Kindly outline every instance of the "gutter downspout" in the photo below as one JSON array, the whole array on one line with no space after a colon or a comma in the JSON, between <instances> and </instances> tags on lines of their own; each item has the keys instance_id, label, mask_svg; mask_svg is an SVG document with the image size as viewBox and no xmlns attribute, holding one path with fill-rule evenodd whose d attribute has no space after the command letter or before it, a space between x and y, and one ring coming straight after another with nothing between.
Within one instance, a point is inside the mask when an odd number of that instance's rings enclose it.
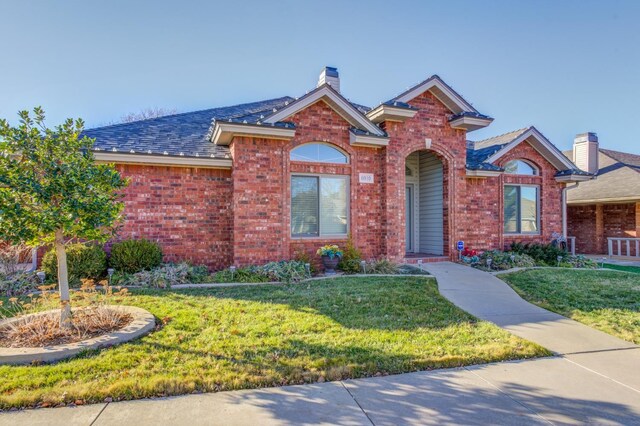
<instances>
[{"instance_id":1,"label":"gutter downspout","mask_svg":"<svg viewBox=\"0 0 640 426\"><path fill-rule=\"evenodd\" d=\"M578 181L572 185L564 187L562 191L562 234L566 242L568 236L567 233L567 191L574 188L578 187L579 183Z\"/></svg>"}]
</instances>

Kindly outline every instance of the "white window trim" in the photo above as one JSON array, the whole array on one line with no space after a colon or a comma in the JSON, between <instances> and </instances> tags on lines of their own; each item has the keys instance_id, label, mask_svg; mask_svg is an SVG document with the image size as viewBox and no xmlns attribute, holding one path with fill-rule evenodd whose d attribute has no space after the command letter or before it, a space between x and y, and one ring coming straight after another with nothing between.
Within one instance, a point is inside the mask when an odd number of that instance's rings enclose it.
<instances>
[{"instance_id":1,"label":"white window trim","mask_svg":"<svg viewBox=\"0 0 640 426\"><path fill-rule=\"evenodd\" d=\"M317 141L310 141L312 142L303 143L292 148L289 152L289 161L292 161L306 163L310 163L336 165L350 165L350 155L345 151L341 148L329 142ZM314 145L316 144L325 145L330 147L338 151L346 157L347 163L336 163L332 162L307 160L293 159L291 157L294 151L299 148L305 146L310 145Z\"/></svg>"},{"instance_id":2,"label":"white window trim","mask_svg":"<svg viewBox=\"0 0 640 426\"><path fill-rule=\"evenodd\" d=\"M522 187L529 187L536 188L536 223L538 231L534 232L504 232L504 188L503 189L502 203L503 219L502 228L504 236L532 236L541 235L541 192L540 185L523 184L519 184L505 183L504 186L505 187L509 186ZM518 225L521 229L521 205L519 209ZM519 191L519 196L518 203L521 203L521 191Z\"/></svg>"},{"instance_id":3,"label":"white window trim","mask_svg":"<svg viewBox=\"0 0 640 426\"><path fill-rule=\"evenodd\" d=\"M329 174L307 173L292 173L290 176L289 188L290 187L294 177L315 177L319 179L318 184L318 198L320 195L322 178L343 178L346 182L346 190L347 194L346 205L347 226L346 233L342 234L320 234L320 203L318 203L318 235L294 235L291 230L291 224L293 212L291 196L289 202L290 211L289 218L289 230L290 238L298 240L321 239L332 239L330 238L342 239L347 238L350 232L351 208L350 210L351 198L351 191L350 175Z\"/></svg>"},{"instance_id":4,"label":"white window trim","mask_svg":"<svg viewBox=\"0 0 640 426\"><path fill-rule=\"evenodd\" d=\"M539 177L541 176L539 167L538 167L530 161L525 159L519 158L511 160L510 160L505 163L505 170L508 163L520 161L526 164L532 168L534 172L533 174L508 173L505 171L504 174L510 176L530 176L528 177L534 176Z\"/></svg>"}]
</instances>

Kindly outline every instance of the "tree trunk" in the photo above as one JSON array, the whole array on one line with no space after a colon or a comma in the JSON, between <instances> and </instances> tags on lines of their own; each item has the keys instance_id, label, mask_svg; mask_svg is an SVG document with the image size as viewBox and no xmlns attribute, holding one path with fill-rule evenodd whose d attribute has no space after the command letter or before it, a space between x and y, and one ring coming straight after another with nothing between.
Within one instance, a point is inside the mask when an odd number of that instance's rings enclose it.
<instances>
[{"instance_id":1,"label":"tree trunk","mask_svg":"<svg viewBox=\"0 0 640 426\"><path fill-rule=\"evenodd\" d=\"M71 328L72 324L71 319L71 313L67 265L66 251L63 232L61 229L56 231L55 238L55 248L58 268L58 281L61 307L60 328Z\"/></svg>"}]
</instances>

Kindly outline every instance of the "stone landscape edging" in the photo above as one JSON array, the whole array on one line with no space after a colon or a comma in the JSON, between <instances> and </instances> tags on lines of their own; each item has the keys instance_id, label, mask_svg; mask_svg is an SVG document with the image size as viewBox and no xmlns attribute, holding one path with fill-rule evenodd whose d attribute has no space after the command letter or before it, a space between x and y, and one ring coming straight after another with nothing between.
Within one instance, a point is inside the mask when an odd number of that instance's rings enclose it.
<instances>
[{"instance_id":1,"label":"stone landscape edging","mask_svg":"<svg viewBox=\"0 0 640 426\"><path fill-rule=\"evenodd\" d=\"M517 267L499 271L493 271L489 272L491 274L495 276L505 274L517 272L522 271L539 269L562 270L581 270L604 271L617 271L612 269L604 268L571 268L563 267L541 266L536 266L532 267ZM624 271L619 271L620 272L626 272ZM487 272L489 271L485 271L483 272Z\"/></svg>"},{"instance_id":2,"label":"stone landscape edging","mask_svg":"<svg viewBox=\"0 0 640 426\"><path fill-rule=\"evenodd\" d=\"M72 357L84 351L108 347L133 340L147 334L155 328L155 317L149 312L141 308L130 306L108 305L109 308L120 310L130 314L133 318L131 322L123 328L104 335L73 343L34 348L30 347L16 348L0 347L0 365L19 365L37 363L51 363ZM0 325L19 320L19 317L0 321ZM58 310L51 310L39 314L60 311Z\"/></svg>"},{"instance_id":3,"label":"stone landscape edging","mask_svg":"<svg viewBox=\"0 0 640 426\"><path fill-rule=\"evenodd\" d=\"M193 283L187 284L177 284L173 285L168 289L183 289L206 288L242 287L247 286L274 285L287 285L288 283L284 282L273 281L267 282L244 283L240 282L230 283L203 283L197 284ZM308 278L291 284L302 284L308 282L324 280L329 280L339 278L362 277L410 277L435 278L429 274L347 274L336 274L336 275ZM143 288L145 287L138 286L135 288Z\"/></svg>"}]
</instances>

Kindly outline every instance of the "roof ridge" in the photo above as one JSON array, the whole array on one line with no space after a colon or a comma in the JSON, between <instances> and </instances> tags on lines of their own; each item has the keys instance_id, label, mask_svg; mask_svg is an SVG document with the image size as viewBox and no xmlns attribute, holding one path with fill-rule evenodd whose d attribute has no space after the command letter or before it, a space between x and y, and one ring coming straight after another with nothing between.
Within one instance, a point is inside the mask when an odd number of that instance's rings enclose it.
<instances>
[{"instance_id":1,"label":"roof ridge","mask_svg":"<svg viewBox=\"0 0 640 426\"><path fill-rule=\"evenodd\" d=\"M628 152L620 151L604 148L599 148L600 151L605 152L610 152L622 154L626 155L630 155L638 157L640 157L640 154L636 154Z\"/></svg>"},{"instance_id":2,"label":"roof ridge","mask_svg":"<svg viewBox=\"0 0 640 426\"><path fill-rule=\"evenodd\" d=\"M104 126L100 126L84 129L85 131L118 127L130 125L137 123L143 122L147 122L171 117L176 117L191 114L202 113L208 111L213 111L217 110L230 108L234 108L246 105L257 104L285 99L294 99L289 96L284 96L277 98L267 99L260 101L249 102L232 105L221 106L210 108L179 113L165 115L160 117L156 117L142 120L138 120L124 123L117 123ZM248 114L243 114L239 116L247 115ZM259 110L255 112L259 112L263 110Z\"/></svg>"}]
</instances>

